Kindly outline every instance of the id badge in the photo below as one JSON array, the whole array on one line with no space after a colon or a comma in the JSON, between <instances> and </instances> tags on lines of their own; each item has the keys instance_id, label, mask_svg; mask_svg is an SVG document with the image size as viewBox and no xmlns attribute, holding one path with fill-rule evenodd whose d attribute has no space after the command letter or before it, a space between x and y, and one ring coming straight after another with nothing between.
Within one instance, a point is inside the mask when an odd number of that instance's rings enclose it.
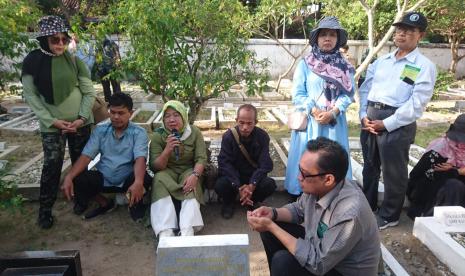
<instances>
[{"instance_id":1,"label":"id badge","mask_svg":"<svg viewBox=\"0 0 465 276\"><path fill-rule=\"evenodd\" d=\"M401 74L400 79L406 83L413 85L415 82L421 69L412 65L406 64Z\"/></svg>"}]
</instances>

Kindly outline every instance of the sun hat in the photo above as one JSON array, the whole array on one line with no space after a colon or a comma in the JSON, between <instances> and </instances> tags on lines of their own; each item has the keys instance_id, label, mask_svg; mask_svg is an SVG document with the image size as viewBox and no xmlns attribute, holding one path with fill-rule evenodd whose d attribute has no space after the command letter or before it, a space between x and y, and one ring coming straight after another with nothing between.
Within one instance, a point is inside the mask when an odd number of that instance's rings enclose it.
<instances>
[{"instance_id":1,"label":"sun hat","mask_svg":"<svg viewBox=\"0 0 465 276\"><path fill-rule=\"evenodd\" d=\"M459 115L446 133L446 136L450 139L457 142L465 143L465 114L460 114L462 115Z\"/></svg>"},{"instance_id":2,"label":"sun hat","mask_svg":"<svg viewBox=\"0 0 465 276\"><path fill-rule=\"evenodd\" d=\"M65 20L57 16L45 16L40 19L38 23L39 29L39 33L36 38L42 37L49 36L62 32L62 33L66 33L70 30Z\"/></svg>"},{"instance_id":3,"label":"sun hat","mask_svg":"<svg viewBox=\"0 0 465 276\"><path fill-rule=\"evenodd\" d=\"M320 30L323 29L332 29L337 30L338 34L338 39L336 47L338 48L346 44L347 42L347 35L348 37L347 31L343 29L337 17L331 16L330 16L322 18L319 23L317 28L313 29L310 34L310 45L313 46L317 44L318 35Z\"/></svg>"},{"instance_id":4,"label":"sun hat","mask_svg":"<svg viewBox=\"0 0 465 276\"><path fill-rule=\"evenodd\" d=\"M401 21L393 23L392 25L395 26L399 26L404 25L418 28L423 32L426 30L427 26L427 21L426 17L422 14L418 12L412 11L414 12L409 12L404 15L401 20Z\"/></svg>"}]
</instances>

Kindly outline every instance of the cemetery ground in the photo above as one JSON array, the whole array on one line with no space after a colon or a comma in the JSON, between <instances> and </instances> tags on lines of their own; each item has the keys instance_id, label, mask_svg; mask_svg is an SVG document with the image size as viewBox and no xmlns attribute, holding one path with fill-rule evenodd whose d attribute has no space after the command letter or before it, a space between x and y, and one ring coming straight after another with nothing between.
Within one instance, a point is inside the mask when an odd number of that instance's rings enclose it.
<instances>
[{"instance_id":1,"label":"cemetery ground","mask_svg":"<svg viewBox=\"0 0 465 276\"><path fill-rule=\"evenodd\" d=\"M55 224L51 230L42 230L36 225L38 201L26 202L20 210L0 210L0 253L6 253L27 250L58 250L75 249L80 250L83 275L155 275L155 269L157 241L150 226L145 223L136 223L131 220L126 206L119 206L113 212L85 221L72 213L72 203L65 200L60 192L59 197L54 207ZM410 275L455 275L443 264L417 239L412 234L413 222L403 213L399 226L386 229L380 232L383 244ZM250 243L250 275L269 275L265 253L258 233L250 230L246 221L246 210L237 203L234 217L230 220L223 220L220 215L221 203L211 202L201 207L205 226L197 235L227 234L248 234ZM423 117L417 132L416 144L425 147L428 142L444 133L450 121L456 117L458 112L448 100L441 102L432 102ZM17 145L21 147L8 157L10 166L24 162L41 152L41 143L39 135L20 135L0 133L1 141L5 141L9 145ZM358 137L357 103L347 112L350 124L350 136ZM282 191L277 191L265 203L270 206L280 207L287 202L287 194ZM281 138L290 136L289 131L283 125L267 127L271 135L278 143ZM205 130L204 136L219 140L224 130Z\"/></svg>"}]
</instances>

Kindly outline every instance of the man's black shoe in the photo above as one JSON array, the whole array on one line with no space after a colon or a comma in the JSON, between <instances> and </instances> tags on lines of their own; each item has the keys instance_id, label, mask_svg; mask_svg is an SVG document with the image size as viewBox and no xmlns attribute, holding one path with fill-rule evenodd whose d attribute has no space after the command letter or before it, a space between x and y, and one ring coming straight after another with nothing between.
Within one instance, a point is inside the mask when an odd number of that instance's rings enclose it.
<instances>
[{"instance_id":1,"label":"man's black shoe","mask_svg":"<svg viewBox=\"0 0 465 276\"><path fill-rule=\"evenodd\" d=\"M51 216L51 212L45 212L40 214L39 213L38 223L39 227L43 229L49 229L53 226L54 220L52 214Z\"/></svg>"},{"instance_id":2,"label":"man's black shoe","mask_svg":"<svg viewBox=\"0 0 465 276\"><path fill-rule=\"evenodd\" d=\"M141 203L133 205L132 207L129 207L129 212L132 219L137 222L142 220L144 218L148 205L144 204L141 201Z\"/></svg>"},{"instance_id":3,"label":"man's black shoe","mask_svg":"<svg viewBox=\"0 0 465 276\"><path fill-rule=\"evenodd\" d=\"M223 204L222 211L221 209L221 214L224 219L229 219L233 217L234 211L234 206L231 204Z\"/></svg>"},{"instance_id":4,"label":"man's black shoe","mask_svg":"<svg viewBox=\"0 0 465 276\"><path fill-rule=\"evenodd\" d=\"M78 203L74 203L76 204L74 205L73 210L74 214L78 215L82 215L85 211L87 208L87 206L84 206Z\"/></svg>"},{"instance_id":5,"label":"man's black shoe","mask_svg":"<svg viewBox=\"0 0 465 276\"><path fill-rule=\"evenodd\" d=\"M88 212L83 218L86 219L90 219L102 214L104 214L113 210L117 207L113 199L110 199L105 206L100 206L95 209Z\"/></svg>"}]
</instances>

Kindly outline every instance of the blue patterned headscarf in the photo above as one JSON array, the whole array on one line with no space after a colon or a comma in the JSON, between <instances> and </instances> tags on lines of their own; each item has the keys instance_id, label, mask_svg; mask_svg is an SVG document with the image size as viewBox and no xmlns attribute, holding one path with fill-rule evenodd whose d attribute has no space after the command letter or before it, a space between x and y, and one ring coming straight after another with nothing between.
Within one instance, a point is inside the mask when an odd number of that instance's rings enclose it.
<instances>
[{"instance_id":1,"label":"blue patterned headscarf","mask_svg":"<svg viewBox=\"0 0 465 276\"><path fill-rule=\"evenodd\" d=\"M320 21L319 27L312 31L312 39L310 41L312 48L312 52L307 56L305 58L306 63L313 72L325 80L324 89L324 94L329 106L333 105L337 98L342 92L353 98L352 76L355 72L355 68L339 53L339 46L347 41L347 36L345 31L344 31L335 17L327 17ZM338 37L338 42L335 47L335 48L328 52L322 52L317 43L317 39L319 32L322 28L337 29Z\"/></svg>"}]
</instances>

